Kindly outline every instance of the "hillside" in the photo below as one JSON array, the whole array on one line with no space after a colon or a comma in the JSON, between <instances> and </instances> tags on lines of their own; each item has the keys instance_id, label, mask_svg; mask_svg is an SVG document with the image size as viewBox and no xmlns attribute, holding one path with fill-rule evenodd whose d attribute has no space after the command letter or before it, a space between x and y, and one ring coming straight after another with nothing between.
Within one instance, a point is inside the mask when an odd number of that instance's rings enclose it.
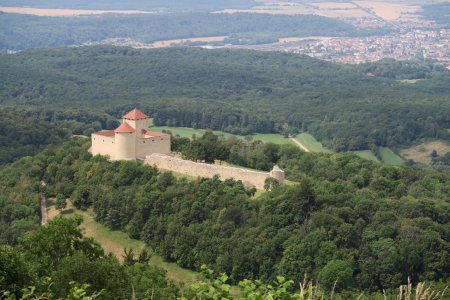
<instances>
[{"instance_id":1,"label":"hillside","mask_svg":"<svg viewBox=\"0 0 450 300\"><path fill-rule=\"evenodd\" d=\"M154 118L155 125L163 125L215 129L243 135L251 133L295 133L299 131L308 131L329 148L337 151L370 149L375 146L394 146L411 143L423 137L449 139L450 105L448 101L450 72L427 63L411 62L396 63L387 61L378 63L356 66L334 64L302 56L278 53L268 53L234 50L209 50L188 48L147 50L98 46L93 47L47 49L33 50L11 55L0 55L0 99L2 106L37 107L44 109L54 108L70 110L74 107L107 111L116 118L134 106L139 106ZM417 78L424 79L411 84L398 79ZM376 76L366 76L370 71Z\"/></svg>"},{"instance_id":2,"label":"hillside","mask_svg":"<svg viewBox=\"0 0 450 300\"><path fill-rule=\"evenodd\" d=\"M21 203L23 208L35 207L36 203L23 201L21 194L37 201L39 194L35 188L42 181L48 183L42 191L49 196L70 197L75 206L84 209L92 206L97 221L112 229L126 231L131 237L143 240L168 261L197 271L204 262L217 271L229 273L231 282L259 278L269 283L277 273L297 282L302 279L305 272L313 279L319 279L325 291L330 291L337 276L342 280L335 290L344 295L360 295L354 289L368 293L396 288L410 277L413 282L448 280L450 267L448 234L450 179L444 173L412 168L380 165L349 154L314 154L304 153L294 148L283 153L278 162L286 171L287 178L298 183L277 188L256 198L241 183L230 180L222 182L216 178L188 180L133 162L120 162L110 163L99 157L92 157L85 152L90 143L83 139L71 141L60 147L47 150L32 158L23 159L2 171L0 187L5 198L0 204L11 210L14 203ZM18 225L27 220L32 225L33 210L28 210L28 214L2 215L1 226L14 230L0 236L3 241L15 242L23 229L11 226L11 221Z\"/></svg>"},{"instance_id":3,"label":"hillside","mask_svg":"<svg viewBox=\"0 0 450 300\"><path fill-rule=\"evenodd\" d=\"M4 52L8 50L23 50L31 48L80 45L86 43L94 43L116 38L125 39L148 44L158 40L218 36L228 36L226 43L239 43L240 39L245 39L250 44L256 44L275 41L280 37L326 35L324 36L365 35L371 31L359 30L351 25L338 20L313 15L293 16L284 16L253 14L231 14L189 13L163 14L136 14L130 15L108 14L93 16L63 17L49 17L4 13L0 13L0 51Z\"/></svg>"}]
</instances>

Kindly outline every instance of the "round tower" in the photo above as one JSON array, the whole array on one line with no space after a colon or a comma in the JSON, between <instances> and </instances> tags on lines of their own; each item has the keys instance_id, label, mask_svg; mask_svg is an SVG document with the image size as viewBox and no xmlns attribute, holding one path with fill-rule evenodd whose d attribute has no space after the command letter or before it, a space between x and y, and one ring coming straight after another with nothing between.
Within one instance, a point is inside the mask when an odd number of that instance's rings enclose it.
<instances>
[{"instance_id":1,"label":"round tower","mask_svg":"<svg viewBox=\"0 0 450 300\"><path fill-rule=\"evenodd\" d=\"M135 151L136 143L136 130L129 125L129 124L125 122L120 125L115 131L115 155L114 160L136 160L136 149Z\"/></svg>"},{"instance_id":2,"label":"round tower","mask_svg":"<svg viewBox=\"0 0 450 300\"><path fill-rule=\"evenodd\" d=\"M283 184L284 182L285 176L285 172L277 165L276 164L270 172L270 177L274 178L278 180L280 184Z\"/></svg>"}]
</instances>

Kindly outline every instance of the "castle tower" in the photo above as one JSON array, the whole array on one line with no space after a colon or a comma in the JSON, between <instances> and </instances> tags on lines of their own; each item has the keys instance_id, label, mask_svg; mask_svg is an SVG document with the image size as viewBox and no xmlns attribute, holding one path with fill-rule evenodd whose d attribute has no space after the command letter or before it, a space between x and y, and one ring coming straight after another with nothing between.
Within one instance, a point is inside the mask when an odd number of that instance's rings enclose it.
<instances>
[{"instance_id":1,"label":"castle tower","mask_svg":"<svg viewBox=\"0 0 450 300\"><path fill-rule=\"evenodd\" d=\"M285 179L285 172L277 165L276 164L270 172L270 176L278 180L280 184L283 184Z\"/></svg>"},{"instance_id":2,"label":"castle tower","mask_svg":"<svg viewBox=\"0 0 450 300\"><path fill-rule=\"evenodd\" d=\"M134 128L136 132L136 136L141 139L144 135L144 131L148 129L148 121L149 117L144 113L136 108L131 111L122 117L123 121L121 122L126 123L127 123L132 127Z\"/></svg>"},{"instance_id":3,"label":"castle tower","mask_svg":"<svg viewBox=\"0 0 450 300\"><path fill-rule=\"evenodd\" d=\"M136 160L136 130L132 127L126 122L124 122L114 131L115 135L115 155L114 160Z\"/></svg>"}]
</instances>

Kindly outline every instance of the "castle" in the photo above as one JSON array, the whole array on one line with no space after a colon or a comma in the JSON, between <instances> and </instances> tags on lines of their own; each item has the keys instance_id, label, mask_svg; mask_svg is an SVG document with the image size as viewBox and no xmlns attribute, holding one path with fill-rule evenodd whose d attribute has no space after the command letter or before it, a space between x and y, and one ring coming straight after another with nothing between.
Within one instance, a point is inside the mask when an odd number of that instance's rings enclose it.
<instances>
[{"instance_id":1,"label":"castle","mask_svg":"<svg viewBox=\"0 0 450 300\"><path fill-rule=\"evenodd\" d=\"M141 111L136 108L123 116L121 125L114 130L110 130L100 131L92 134L92 147L91 151L93 155L101 155L108 156L110 160L135 160L139 158L143 158L153 153L169 154L171 152L170 141L170 134L148 131L148 123L149 117Z\"/></svg>"},{"instance_id":2,"label":"castle","mask_svg":"<svg viewBox=\"0 0 450 300\"><path fill-rule=\"evenodd\" d=\"M197 176L211 178L217 174L223 179L233 178L241 181L248 187L264 188L265 180L270 177L277 179L280 183L284 183L284 171L275 165L271 172L264 172L233 167L194 162L185 160L171 156L171 142L170 135L162 133L149 131L147 127L148 123L149 117L138 109L134 109L123 116L121 125L114 130L106 130L97 132L92 134L92 146L91 151L92 155L100 155L107 156L111 161L120 160L139 160L148 165L155 166L162 169L192 176Z\"/></svg>"}]
</instances>

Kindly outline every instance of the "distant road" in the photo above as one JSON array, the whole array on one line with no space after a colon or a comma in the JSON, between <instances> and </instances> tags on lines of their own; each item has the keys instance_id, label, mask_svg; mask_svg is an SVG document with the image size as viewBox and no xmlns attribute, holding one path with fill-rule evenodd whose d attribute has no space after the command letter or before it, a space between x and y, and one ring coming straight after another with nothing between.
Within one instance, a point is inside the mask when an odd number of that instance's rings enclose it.
<instances>
[{"instance_id":1,"label":"distant road","mask_svg":"<svg viewBox=\"0 0 450 300\"><path fill-rule=\"evenodd\" d=\"M304 145L299 141L294 138L289 138L304 151L306 152L310 152L310 150Z\"/></svg>"}]
</instances>

